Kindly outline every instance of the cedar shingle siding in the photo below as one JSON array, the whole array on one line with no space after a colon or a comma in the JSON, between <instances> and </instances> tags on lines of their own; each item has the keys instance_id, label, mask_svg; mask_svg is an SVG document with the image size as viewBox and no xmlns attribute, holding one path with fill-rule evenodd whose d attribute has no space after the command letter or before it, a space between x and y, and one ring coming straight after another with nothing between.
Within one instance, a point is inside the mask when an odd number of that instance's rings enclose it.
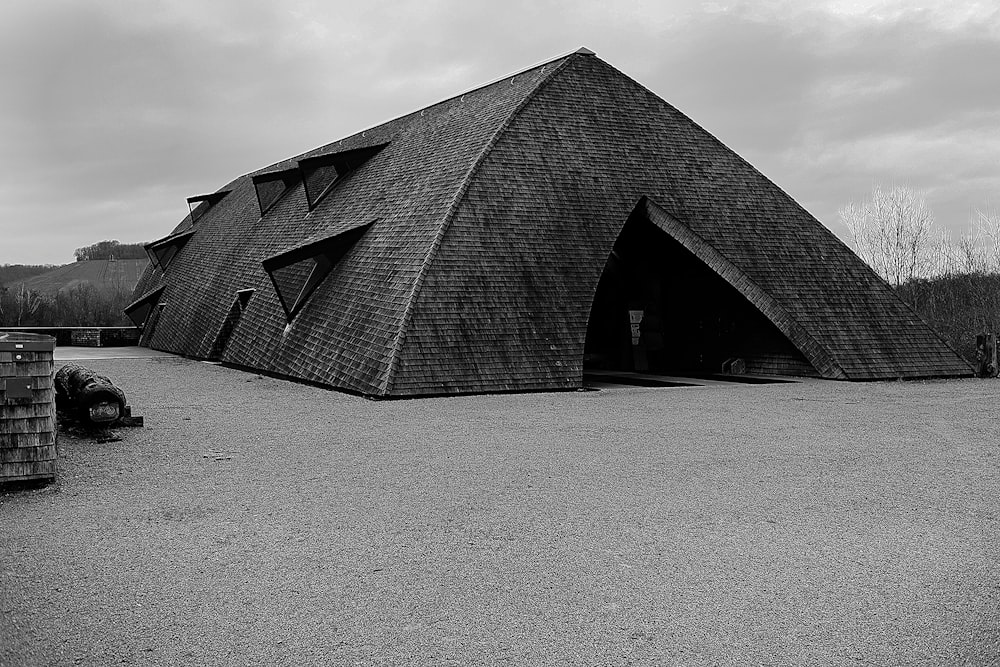
<instances>
[{"instance_id":1,"label":"cedar shingle siding","mask_svg":"<svg viewBox=\"0 0 1000 667\"><path fill-rule=\"evenodd\" d=\"M611 251L626 225L654 225L670 252L690 254L736 298L752 304L763 344L746 352L748 368L761 372L809 374L851 380L968 375L971 369L846 247L780 189L676 109L591 54L573 54L242 177L223 187L230 192L200 215L191 236L163 272L151 265L135 290L136 298L164 286L156 326L142 336L144 345L197 358L219 357L226 363L377 396L579 388L591 306ZM262 261L352 231L355 240L289 323ZM358 150L371 158L339 179L310 212L301 178L261 216L252 177L297 167L299 159ZM311 261L282 268L281 284L304 285ZM257 290L242 312L233 308L238 289ZM669 326L686 326L680 312ZM193 227L189 217L173 233Z\"/></svg>"}]
</instances>

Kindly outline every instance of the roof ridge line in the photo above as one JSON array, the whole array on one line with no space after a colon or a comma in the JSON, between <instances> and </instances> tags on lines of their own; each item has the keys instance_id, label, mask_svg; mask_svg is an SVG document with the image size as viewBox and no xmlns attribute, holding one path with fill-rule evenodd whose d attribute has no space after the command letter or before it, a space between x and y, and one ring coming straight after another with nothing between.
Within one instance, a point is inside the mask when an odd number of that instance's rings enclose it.
<instances>
[{"instance_id":1,"label":"roof ridge line","mask_svg":"<svg viewBox=\"0 0 1000 667\"><path fill-rule=\"evenodd\" d=\"M314 147L243 174L241 177L249 177L274 168L278 165L285 162L296 161L304 158L315 151L341 144L343 141L381 127L390 123L415 115L473 92L494 85L507 79L516 77L537 68L546 66L559 60L567 60L574 55L596 55L596 53L586 47L582 47L536 63L513 72L499 76L485 83L473 86L458 93L400 114L393 115L383 120L356 130L329 143Z\"/></svg>"},{"instance_id":2,"label":"roof ridge line","mask_svg":"<svg viewBox=\"0 0 1000 667\"><path fill-rule=\"evenodd\" d=\"M486 82L467 89L424 107L411 113L416 113L423 109L427 109L463 96L475 91L491 86L506 79L515 77L537 68L542 67L559 60L569 59L572 56L577 54L586 55L597 55L593 52L585 47L581 47L575 50L563 53L557 56L543 60L522 68L516 71L499 76Z\"/></svg>"},{"instance_id":3,"label":"roof ridge line","mask_svg":"<svg viewBox=\"0 0 1000 667\"><path fill-rule=\"evenodd\" d=\"M399 357L417 298L420 292L429 267L432 263L454 216L472 181L480 168L512 121L551 79L554 75L562 70L571 59L572 53L563 56L564 60L541 80L534 87L517 105L496 130L468 171L447 210L430 248L422 263L406 305L400 325L390 351L389 363L380 390L383 395L387 394L395 378Z\"/></svg>"},{"instance_id":4,"label":"roof ridge line","mask_svg":"<svg viewBox=\"0 0 1000 667\"><path fill-rule=\"evenodd\" d=\"M484 88L494 85L507 79L516 77L537 68L542 67L559 60L567 60L575 54L588 55L597 55L592 51L583 46L575 50L563 53L557 56L543 60L510 73L504 74L481 84L479 84L447 97L404 113L396 115L379 122L358 130L340 139L336 143L374 129L403 118L417 114Z\"/></svg>"}]
</instances>

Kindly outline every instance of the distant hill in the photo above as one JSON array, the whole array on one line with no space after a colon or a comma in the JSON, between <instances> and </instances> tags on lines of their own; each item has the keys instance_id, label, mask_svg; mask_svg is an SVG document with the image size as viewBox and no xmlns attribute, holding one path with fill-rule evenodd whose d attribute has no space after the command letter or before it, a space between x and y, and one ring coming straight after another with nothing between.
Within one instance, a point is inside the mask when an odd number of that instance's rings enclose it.
<instances>
[{"instance_id":1,"label":"distant hill","mask_svg":"<svg viewBox=\"0 0 1000 667\"><path fill-rule=\"evenodd\" d=\"M20 284L22 281L27 289L50 295L62 290L86 283L90 283L99 289L112 291L118 289L129 293L133 290L149 263L148 257L141 259L97 260L80 261L58 267L46 272L11 284Z\"/></svg>"},{"instance_id":2,"label":"distant hill","mask_svg":"<svg viewBox=\"0 0 1000 667\"><path fill-rule=\"evenodd\" d=\"M5 264L0 266L0 285L9 285L22 282L28 278L50 271L58 267L54 264L42 265Z\"/></svg>"}]
</instances>

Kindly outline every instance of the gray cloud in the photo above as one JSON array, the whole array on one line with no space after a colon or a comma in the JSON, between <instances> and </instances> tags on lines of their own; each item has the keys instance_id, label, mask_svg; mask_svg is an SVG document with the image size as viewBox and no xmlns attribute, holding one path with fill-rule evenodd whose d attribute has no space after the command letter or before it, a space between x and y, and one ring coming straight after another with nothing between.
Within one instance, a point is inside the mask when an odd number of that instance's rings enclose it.
<instances>
[{"instance_id":1,"label":"gray cloud","mask_svg":"<svg viewBox=\"0 0 1000 667\"><path fill-rule=\"evenodd\" d=\"M822 12L793 13L783 19L775 14L738 10L694 17L680 39L665 44L656 52L655 65L645 76L664 85L657 90L753 163L835 230L840 231L836 210L849 200L864 197L874 180L904 182L928 190L940 222L959 229L967 223L970 207L982 206L1000 187L996 125L1000 117L1000 71L991 64L1000 61L999 15L994 11L990 21L958 21L943 26L939 15L926 12L905 12L887 20L870 15L843 16Z\"/></svg>"},{"instance_id":2,"label":"gray cloud","mask_svg":"<svg viewBox=\"0 0 1000 667\"><path fill-rule=\"evenodd\" d=\"M873 179L896 180L927 189L940 221L958 226L1000 188L1000 68L1000 14L971 5L920 11L873 0L868 11L843 11L835 1L804 11L789 3L720 3L706 10L697 2L613 4L552 2L470 3L442 0L419 3L330 3L295 0L279 3L258 1L90 3L14 0L0 29L0 146L0 262L69 261L73 249L102 239L147 240L164 235L186 211L184 197L216 189L234 177L584 44L692 117L760 169L835 230L837 207L868 192Z\"/></svg>"}]
</instances>

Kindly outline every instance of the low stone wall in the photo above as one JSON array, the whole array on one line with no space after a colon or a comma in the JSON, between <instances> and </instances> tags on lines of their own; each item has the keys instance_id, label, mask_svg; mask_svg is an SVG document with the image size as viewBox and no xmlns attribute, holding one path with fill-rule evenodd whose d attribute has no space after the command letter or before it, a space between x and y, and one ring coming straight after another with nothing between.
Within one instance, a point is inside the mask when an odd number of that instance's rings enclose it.
<instances>
[{"instance_id":1,"label":"low stone wall","mask_svg":"<svg viewBox=\"0 0 1000 667\"><path fill-rule=\"evenodd\" d=\"M101 335L99 329L73 329L70 334L71 345L75 346L96 347L101 347Z\"/></svg>"},{"instance_id":2,"label":"low stone wall","mask_svg":"<svg viewBox=\"0 0 1000 667\"><path fill-rule=\"evenodd\" d=\"M136 327L25 327L19 328L7 327L0 329L0 333L7 332L21 332L46 335L55 337L57 346L111 347L133 346L138 344L140 332Z\"/></svg>"}]
</instances>

